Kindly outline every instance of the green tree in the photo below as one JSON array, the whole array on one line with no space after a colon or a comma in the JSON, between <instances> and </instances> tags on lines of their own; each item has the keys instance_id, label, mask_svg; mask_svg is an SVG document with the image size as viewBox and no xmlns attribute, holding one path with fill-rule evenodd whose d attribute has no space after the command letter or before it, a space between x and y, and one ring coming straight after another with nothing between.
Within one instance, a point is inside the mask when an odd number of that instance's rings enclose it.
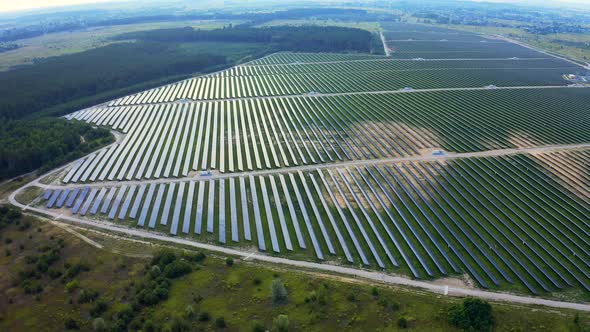
<instances>
[{"instance_id":1,"label":"green tree","mask_svg":"<svg viewBox=\"0 0 590 332\"><path fill-rule=\"evenodd\" d=\"M273 320L273 329L279 332L285 332L289 331L290 325L289 319L287 315L282 314L278 316Z\"/></svg>"},{"instance_id":2,"label":"green tree","mask_svg":"<svg viewBox=\"0 0 590 332\"><path fill-rule=\"evenodd\" d=\"M467 298L460 304L452 306L449 310L448 315L448 319L451 324L467 331L491 331L495 323L491 305L487 302L480 299L472 298Z\"/></svg>"},{"instance_id":3,"label":"green tree","mask_svg":"<svg viewBox=\"0 0 590 332\"><path fill-rule=\"evenodd\" d=\"M283 283L280 279L275 279L272 283L271 288L271 292L272 300L274 304L278 304L285 303L287 300L288 294L286 289Z\"/></svg>"}]
</instances>

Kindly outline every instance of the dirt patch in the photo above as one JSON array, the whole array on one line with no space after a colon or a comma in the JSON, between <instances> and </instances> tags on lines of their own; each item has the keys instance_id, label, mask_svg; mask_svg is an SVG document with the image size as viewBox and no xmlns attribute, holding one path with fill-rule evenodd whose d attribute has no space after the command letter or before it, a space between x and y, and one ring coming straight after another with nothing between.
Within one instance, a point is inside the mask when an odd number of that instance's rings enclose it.
<instances>
[{"instance_id":1,"label":"dirt patch","mask_svg":"<svg viewBox=\"0 0 590 332\"><path fill-rule=\"evenodd\" d=\"M443 285L451 287L460 288L476 288L474 282L468 274L464 274L458 277L450 277L437 279L432 282L434 284L439 285Z\"/></svg>"},{"instance_id":2,"label":"dirt patch","mask_svg":"<svg viewBox=\"0 0 590 332\"><path fill-rule=\"evenodd\" d=\"M561 184L571 192L586 201L590 200L590 187L586 184L590 175L590 167L581 163L580 160L584 160L585 156L583 156L577 152L569 152L557 153L536 153L531 155L536 158L541 166L555 176L559 183Z\"/></svg>"}]
</instances>

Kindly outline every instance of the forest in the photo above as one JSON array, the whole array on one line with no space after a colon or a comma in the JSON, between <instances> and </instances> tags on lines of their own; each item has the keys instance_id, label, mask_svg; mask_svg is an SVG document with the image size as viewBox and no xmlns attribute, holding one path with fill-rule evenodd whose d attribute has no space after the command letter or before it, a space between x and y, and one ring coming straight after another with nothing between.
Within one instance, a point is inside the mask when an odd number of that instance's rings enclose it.
<instances>
[{"instance_id":1,"label":"forest","mask_svg":"<svg viewBox=\"0 0 590 332\"><path fill-rule=\"evenodd\" d=\"M271 45L272 51L331 52L361 52L370 53L372 34L368 31L354 28L309 26L292 27L288 26L282 26L263 28L253 28L245 26L229 27L223 29L207 30L196 30L190 27L135 32L118 35L117 40L126 40L131 39L167 43L212 41L219 42L265 43Z\"/></svg>"},{"instance_id":2,"label":"forest","mask_svg":"<svg viewBox=\"0 0 590 332\"><path fill-rule=\"evenodd\" d=\"M38 169L42 172L46 171L66 162L76 159L102 146L113 142L113 137L107 129L95 128L88 124L80 122L70 122L63 119L45 118L32 121L10 121L0 124L0 180L12 177Z\"/></svg>"}]
</instances>

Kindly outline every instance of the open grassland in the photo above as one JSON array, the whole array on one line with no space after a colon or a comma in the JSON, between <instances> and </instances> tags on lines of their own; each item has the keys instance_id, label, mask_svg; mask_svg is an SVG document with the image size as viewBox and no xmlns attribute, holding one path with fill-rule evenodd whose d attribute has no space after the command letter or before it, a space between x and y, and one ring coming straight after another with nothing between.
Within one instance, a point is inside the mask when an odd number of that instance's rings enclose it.
<instances>
[{"instance_id":1,"label":"open grassland","mask_svg":"<svg viewBox=\"0 0 590 332\"><path fill-rule=\"evenodd\" d=\"M218 318L223 317L228 331L252 331L256 325L270 330L278 314L287 314L293 331L398 329L398 321L403 317L412 329L418 331L455 331L446 321L446 310L459 300L423 293L415 290L380 286L373 287L360 280L285 270L279 267L264 267L240 261L228 266L221 257L210 256L196 263L190 263L193 272L171 279L166 297L156 306L141 304L139 291L153 268L149 258L159 247L142 243L121 241L108 234L84 231L84 239L51 224L26 217L18 223L2 230L0 272L0 328L9 331L34 330L63 330L67 321L73 320L82 330L92 330L95 317L102 317L110 328L116 328L120 318L129 317L129 327L142 328L148 321L162 328L170 328L180 320L186 321L192 329L215 329ZM520 330L568 331L574 327L574 313L566 310L549 310L533 307L493 304L497 331ZM54 257L46 272L37 272L40 278L22 282L25 275L13 271L35 271L40 260L46 260L47 252ZM286 301L275 305L272 300L271 283L277 279L281 279L287 290ZM579 326L587 327L590 320L587 314L579 314ZM199 255L177 252L177 256L191 259ZM131 255L113 253L112 248ZM189 305L194 314L186 314Z\"/></svg>"}]
</instances>

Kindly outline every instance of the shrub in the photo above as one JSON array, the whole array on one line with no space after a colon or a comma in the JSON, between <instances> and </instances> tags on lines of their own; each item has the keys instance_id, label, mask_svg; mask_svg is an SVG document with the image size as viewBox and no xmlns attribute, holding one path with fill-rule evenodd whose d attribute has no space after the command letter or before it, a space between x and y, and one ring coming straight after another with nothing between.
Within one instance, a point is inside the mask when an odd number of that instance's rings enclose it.
<instances>
[{"instance_id":1,"label":"shrub","mask_svg":"<svg viewBox=\"0 0 590 332\"><path fill-rule=\"evenodd\" d=\"M79 282L77 279L73 279L73 280L67 283L65 287L68 292L70 293L77 289L79 286Z\"/></svg>"},{"instance_id":2,"label":"shrub","mask_svg":"<svg viewBox=\"0 0 590 332\"><path fill-rule=\"evenodd\" d=\"M62 274L62 272L54 268L49 268L47 272L48 272L48 274L51 279L55 279L59 278Z\"/></svg>"},{"instance_id":3,"label":"shrub","mask_svg":"<svg viewBox=\"0 0 590 332\"><path fill-rule=\"evenodd\" d=\"M67 330L78 330L79 328L79 322L73 318L71 316L64 321L64 325Z\"/></svg>"},{"instance_id":4,"label":"shrub","mask_svg":"<svg viewBox=\"0 0 590 332\"><path fill-rule=\"evenodd\" d=\"M204 253L200 252L195 253L189 252L185 252L182 257L188 261L190 261L198 263L203 261L206 257L206 256Z\"/></svg>"},{"instance_id":5,"label":"shrub","mask_svg":"<svg viewBox=\"0 0 590 332\"><path fill-rule=\"evenodd\" d=\"M100 299L96 301L93 306L89 311L91 316L94 317L98 317L104 313L108 308L108 305L104 300Z\"/></svg>"},{"instance_id":6,"label":"shrub","mask_svg":"<svg viewBox=\"0 0 590 332\"><path fill-rule=\"evenodd\" d=\"M408 326L408 322L406 318L404 317L400 317L397 322L398 327L402 329L406 329Z\"/></svg>"},{"instance_id":7,"label":"shrub","mask_svg":"<svg viewBox=\"0 0 590 332\"><path fill-rule=\"evenodd\" d=\"M103 318L96 318L93 320L92 327L93 325L93 330L99 332L103 332L107 330L106 324Z\"/></svg>"},{"instance_id":8,"label":"shrub","mask_svg":"<svg viewBox=\"0 0 590 332\"><path fill-rule=\"evenodd\" d=\"M285 332L289 331L290 323L287 315L282 314L278 316L273 320L273 328L280 332Z\"/></svg>"},{"instance_id":9,"label":"shrub","mask_svg":"<svg viewBox=\"0 0 590 332\"><path fill-rule=\"evenodd\" d=\"M199 321L204 322L208 321L210 320L210 316L208 312L204 311L200 313L199 312L198 319Z\"/></svg>"},{"instance_id":10,"label":"shrub","mask_svg":"<svg viewBox=\"0 0 590 332\"><path fill-rule=\"evenodd\" d=\"M233 266L234 262L233 258L229 257L225 260L226 265L230 267Z\"/></svg>"},{"instance_id":11,"label":"shrub","mask_svg":"<svg viewBox=\"0 0 590 332\"><path fill-rule=\"evenodd\" d=\"M192 305L187 305L185 308L184 316L189 319L191 319L195 317L195 311Z\"/></svg>"},{"instance_id":12,"label":"shrub","mask_svg":"<svg viewBox=\"0 0 590 332\"><path fill-rule=\"evenodd\" d=\"M150 270L150 276L153 278L155 278L161 274L161 270L158 265L154 265Z\"/></svg>"},{"instance_id":13,"label":"shrub","mask_svg":"<svg viewBox=\"0 0 590 332\"><path fill-rule=\"evenodd\" d=\"M154 265L158 265L163 268L164 267L173 262L176 260L176 254L173 252L169 250L162 250L155 254L152 260L151 264Z\"/></svg>"},{"instance_id":14,"label":"shrub","mask_svg":"<svg viewBox=\"0 0 590 332\"><path fill-rule=\"evenodd\" d=\"M371 291L371 294L375 297L377 297L379 295L379 291L378 291L377 287L373 287Z\"/></svg>"},{"instance_id":15,"label":"shrub","mask_svg":"<svg viewBox=\"0 0 590 332\"><path fill-rule=\"evenodd\" d=\"M84 289L80 291L80 292L78 300L79 303L86 303L95 301L98 297L99 295L97 291L89 289L84 290Z\"/></svg>"},{"instance_id":16,"label":"shrub","mask_svg":"<svg viewBox=\"0 0 590 332\"><path fill-rule=\"evenodd\" d=\"M38 281L35 280L25 279L21 285L23 289L26 294L37 294L42 292L43 291L43 287L42 286Z\"/></svg>"},{"instance_id":17,"label":"shrub","mask_svg":"<svg viewBox=\"0 0 590 332\"><path fill-rule=\"evenodd\" d=\"M252 332L266 332L266 329L262 323L255 321L252 327Z\"/></svg>"},{"instance_id":18,"label":"shrub","mask_svg":"<svg viewBox=\"0 0 590 332\"><path fill-rule=\"evenodd\" d=\"M215 326L218 328L224 328L226 327L226 323L224 318L222 317L218 317L215 322Z\"/></svg>"},{"instance_id":19,"label":"shrub","mask_svg":"<svg viewBox=\"0 0 590 332\"><path fill-rule=\"evenodd\" d=\"M271 292L272 300L274 304L278 304L285 303L287 300L288 293L283 283L280 279L275 279L272 284L271 287Z\"/></svg>"},{"instance_id":20,"label":"shrub","mask_svg":"<svg viewBox=\"0 0 590 332\"><path fill-rule=\"evenodd\" d=\"M191 266L188 262L178 260L180 261L175 261L167 265L164 270L164 275L169 278L176 278L184 275L191 272L192 271L192 267Z\"/></svg>"},{"instance_id":21,"label":"shrub","mask_svg":"<svg viewBox=\"0 0 590 332\"><path fill-rule=\"evenodd\" d=\"M76 262L74 263L70 263L65 273L65 277L68 278L73 278L77 276L80 273L84 271L89 271L90 267L85 263L80 262Z\"/></svg>"},{"instance_id":22,"label":"shrub","mask_svg":"<svg viewBox=\"0 0 590 332\"><path fill-rule=\"evenodd\" d=\"M259 277L255 277L253 280L254 285L260 285L262 281L261 280Z\"/></svg>"},{"instance_id":23,"label":"shrub","mask_svg":"<svg viewBox=\"0 0 590 332\"><path fill-rule=\"evenodd\" d=\"M465 330L480 331L491 331L495 323L491 305L487 302L480 299L472 298L467 298L460 304L455 305L450 308L448 312L448 319L451 324Z\"/></svg>"},{"instance_id":24,"label":"shrub","mask_svg":"<svg viewBox=\"0 0 590 332\"><path fill-rule=\"evenodd\" d=\"M191 330L190 325L188 322L181 318L177 317L175 317L172 322L170 328L171 332L182 332L189 331Z\"/></svg>"}]
</instances>

